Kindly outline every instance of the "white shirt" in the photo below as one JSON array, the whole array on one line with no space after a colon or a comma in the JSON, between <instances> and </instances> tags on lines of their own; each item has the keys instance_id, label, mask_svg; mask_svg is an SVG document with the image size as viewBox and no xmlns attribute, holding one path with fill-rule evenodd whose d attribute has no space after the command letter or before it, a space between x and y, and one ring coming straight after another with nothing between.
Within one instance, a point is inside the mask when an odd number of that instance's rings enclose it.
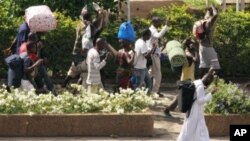
<instances>
[{"instance_id":1,"label":"white shirt","mask_svg":"<svg viewBox=\"0 0 250 141\"><path fill-rule=\"evenodd\" d=\"M212 96L209 92L209 94L205 94L204 84L203 84L201 80L196 80L194 82L196 89L195 95L197 98L194 102L192 106L190 114L188 118L185 118L181 131L177 139L177 141L209 141L209 135L207 127L205 122L204 113L204 104L210 100L211 100Z\"/></svg>"},{"instance_id":2,"label":"white shirt","mask_svg":"<svg viewBox=\"0 0 250 141\"><path fill-rule=\"evenodd\" d=\"M149 29L151 32L151 37L149 41L147 41L147 44L148 50L151 50L153 46L153 44L156 44L157 47L155 52L153 53L159 55L161 54L161 51L159 47L158 39L162 37L167 31L167 26L165 25L159 33L157 29L155 26L151 25Z\"/></svg>"},{"instance_id":3,"label":"white shirt","mask_svg":"<svg viewBox=\"0 0 250 141\"><path fill-rule=\"evenodd\" d=\"M91 39L91 29L89 24L86 28L84 33L82 37L82 49L89 49L93 47L93 41Z\"/></svg>"},{"instance_id":4,"label":"white shirt","mask_svg":"<svg viewBox=\"0 0 250 141\"><path fill-rule=\"evenodd\" d=\"M145 69L146 67L147 60L146 59L143 54L146 53L147 53L148 49L147 50L146 42L142 39L141 38L137 40L135 44L135 57L134 68L139 69Z\"/></svg>"},{"instance_id":5,"label":"white shirt","mask_svg":"<svg viewBox=\"0 0 250 141\"><path fill-rule=\"evenodd\" d=\"M83 37L82 40L82 49L88 49L88 50L92 48L93 48L93 41L91 39Z\"/></svg>"},{"instance_id":6,"label":"white shirt","mask_svg":"<svg viewBox=\"0 0 250 141\"><path fill-rule=\"evenodd\" d=\"M101 79L100 70L106 65L106 61L104 60L100 61L100 56L96 49L95 48L91 48L88 52L86 61L87 63L88 70L88 74L86 82L88 84L95 84L93 85L101 84Z\"/></svg>"}]
</instances>

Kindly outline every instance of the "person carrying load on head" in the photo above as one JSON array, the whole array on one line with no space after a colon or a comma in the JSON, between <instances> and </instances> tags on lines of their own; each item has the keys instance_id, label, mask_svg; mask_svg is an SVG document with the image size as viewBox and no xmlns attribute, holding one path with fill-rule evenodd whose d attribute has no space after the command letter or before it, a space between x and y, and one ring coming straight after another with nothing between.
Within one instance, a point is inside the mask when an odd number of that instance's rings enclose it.
<instances>
[{"instance_id":1,"label":"person carrying load on head","mask_svg":"<svg viewBox=\"0 0 250 141\"><path fill-rule=\"evenodd\" d=\"M211 67L218 72L220 69L221 68L220 65L217 54L213 46L213 39L214 31L218 14L218 10L213 6L212 6L207 9L206 14L203 20L196 21L193 27L193 33L195 37L199 44L199 55L200 59L199 72L199 78L202 78L206 71Z\"/></svg>"},{"instance_id":2,"label":"person carrying load on head","mask_svg":"<svg viewBox=\"0 0 250 141\"><path fill-rule=\"evenodd\" d=\"M117 84L115 88L114 92L119 92L119 88L123 88L124 89L129 88L133 88L132 84L130 83L130 79L132 75L133 65L134 64L135 52L133 48L133 46L131 42L126 40L119 40L121 49L119 50L115 56L116 60L116 62L118 65L118 67L116 71L116 82Z\"/></svg>"},{"instance_id":3,"label":"person carrying load on head","mask_svg":"<svg viewBox=\"0 0 250 141\"><path fill-rule=\"evenodd\" d=\"M79 77L78 82L78 84L82 83L83 86L86 87L85 79L86 81L87 72L86 59L88 50L93 47L94 44L96 40L99 36L100 35L103 28L108 22L107 17L108 19L108 13L107 11L100 8L101 9L96 9L97 13L97 19L93 21L90 13L87 8L87 6L86 6L82 9L81 13L80 18L81 19L77 27L76 32L76 37L74 46L72 54L73 54L73 61L62 86L62 87L66 87L66 86L71 79L72 78Z\"/></svg>"}]
</instances>

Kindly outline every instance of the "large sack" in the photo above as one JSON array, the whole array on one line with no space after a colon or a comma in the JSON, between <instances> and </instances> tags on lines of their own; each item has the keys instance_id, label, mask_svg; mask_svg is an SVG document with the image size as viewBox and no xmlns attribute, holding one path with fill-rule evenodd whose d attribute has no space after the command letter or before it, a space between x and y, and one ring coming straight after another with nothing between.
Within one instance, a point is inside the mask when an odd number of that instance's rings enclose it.
<instances>
[{"instance_id":1,"label":"large sack","mask_svg":"<svg viewBox=\"0 0 250 141\"><path fill-rule=\"evenodd\" d=\"M193 33L194 37L198 40L200 40L204 39L204 38L206 34L205 23L207 21L203 20L199 20L198 22L197 20L193 26Z\"/></svg>"},{"instance_id":2,"label":"large sack","mask_svg":"<svg viewBox=\"0 0 250 141\"><path fill-rule=\"evenodd\" d=\"M129 41L134 42L136 38L135 32L131 22L129 21L127 22L125 22L120 25L118 33L118 38L120 39Z\"/></svg>"},{"instance_id":3,"label":"large sack","mask_svg":"<svg viewBox=\"0 0 250 141\"><path fill-rule=\"evenodd\" d=\"M31 32L41 32L53 30L56 28L57 22L55 17L48 6L44 5L40 5L42 6L34 6L30 7L25 10L25 14L26 22L27 22Z\"/></svg>"},{"instance_id":4,"label":"large sack","mask_svg":"<svg viewBox=\"0 0 250 141\"><path fill-rule=\"evenodd\" d=\"M181 43L175 40L171 40L173 41L169 41L166 45L166 47L163 51L164 55L165 54L169 57L170 63L173 67L178 67L183 66L186 61L186 58L185 53L182 47Z\"/></svg>"}]
</instances>

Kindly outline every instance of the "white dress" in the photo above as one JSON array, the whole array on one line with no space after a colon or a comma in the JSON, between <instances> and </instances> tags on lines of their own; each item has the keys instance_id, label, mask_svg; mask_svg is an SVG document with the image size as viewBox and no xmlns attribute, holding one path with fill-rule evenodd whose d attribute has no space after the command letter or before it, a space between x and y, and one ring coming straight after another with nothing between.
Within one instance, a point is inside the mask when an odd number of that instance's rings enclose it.
<instances>
[{"instance_id":1,"label":"white dress","mask_svg":"<svg viewBox=\"0 0 250 141\"><path fill-rule=\"evenodd\" d=\"M209 92L206 96L203 82L201 80L197 80L195 81L194 82L196 87L196 91L195 96L196 94L197 98L194 102L192 106L192 108L190 114L188 118L185 118L181 131L177 139L177 141L209 141L209 135L207 127L205 122L204 113L204 104L210 100L211 100L212 96Z\"/></svg>"}]
</instances>

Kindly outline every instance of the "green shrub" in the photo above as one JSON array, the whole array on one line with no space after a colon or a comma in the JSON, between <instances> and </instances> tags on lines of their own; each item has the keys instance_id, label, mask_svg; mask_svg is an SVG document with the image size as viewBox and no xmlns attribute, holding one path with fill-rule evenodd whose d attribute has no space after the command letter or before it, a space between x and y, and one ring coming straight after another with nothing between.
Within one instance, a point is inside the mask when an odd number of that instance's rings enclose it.
<instances>
[{"instance_id":1,"label":"green shrub","mask_svg":"<svg viewBox=\"0 0 250 141\"><path fill-rule=\"evenodd\" d=\"M190 7L198 8L202 9L207 8L206 3L206 1L207 1L209 6L213 4L214 5L219 5L218 0L188 0L184 0L185 3Z\"/></svg>"},{"instance_id":2,"label":"green shrub","mask_svg":"<svg viewBox=\"0 0 250 141\"><path fill-rule=\"evenodd\" d=\"M24 13L24 9L25 9L31 6L38 5L46 5L50 7L52 11L57 11L71 17L72 18L76 19L80 14L81 10L84 6L86 4L90 10L93 9L92 2L94 2L98 4L106 9L110 9L113 12L118 12L118 5L117 7L118 2L116 0L116 2L112 0L106 1L108 0L9 0L5 0L8 5L8 7L13 15L18 16L22 16ZM120 0L120 2L126 1L124 0Z\"/></svg>"},{"instance_id":3,"label":"green shrub","mask_svg":"<svg viewBox=\"0 0 250 141\"><path fill-rule=\"evenodd\" d=\"M72 52L76 35L76 29L77 23L80 21L75 21L73 20L69 17L64 16L62 13L56 12L55 14L57 18L57 27L56 29L45 34L44 43L46 53L49 60L49 64L48 66L50 70L52 70L54 76L63 75L61 74L65 75L69 68L72 60Z\"/></svg>"},{"instance_id":4,"label":"green shrub","mask_svg":"<svg viewBox=\"0 0 250 141\"><path fill-rule=\"evenodd\" d=\"M219 13L214 39L214 46L218 54L222 68L222 72L227 76L250 76L249 70L250 66L249 60L250 60L250 12L242 12L236 13L230 9L228 11ZM70 65L71 59L71 53L73 48L75 37L75 29L78 21L71 17L66 16L61 11L56 13L58 20L58 25L57 29L48 33L45 37L45 47L50 59L49 69L53 71L54 76L65 75ZM165 46L166 42L174 39L180 41L180 42L187 37L192 36L192 31L193 23L198 19L196 13L190 13L190 10L187 5L177 6L172 4L172 6L153 9L151 15L156 15L167 20L169 17L169 31L166 33L161 41L161 45ZM23 18L12 16L11 11L9 8L11 4L7 2L5 3L1 3L0 8L0 48L1 50L8 47L16 35L18 28L22 21ZM109 25L103 30L102 36L107 38L108 41L117 49L119 49L117 34L119 26L122 23L116 19L112 19ZM141 30L150 27L150 19L136 18L132 20L138 38L140 35ZM104 68L110 78L114 78L116 66L113 61L109 61L108 65ZM2 58L0 62L0 76L2 77L6 76L6 67ZM163 73L169 74L171 72L169 64L164 62ZM0 57L3 58L3 54L1 52ZM236 63L238 67L235 67Z\"/></svg>"},{"instance_id":5,"label":"green shrub","mask_svg":"<svg viewBox=\"0 0 250 141\"><path fill-rule=\"evenodd\" d=\"M10 45L12 41L15 37L17 33L17 30L22 21L22 18L18 17L11 16L10 12L9 14L8 4L10 3L6 3L0 2L0 32L1 30L0 39L0 49L1 53L0 54L0 58L2 58L0 61L0 77L3 78L5 77L7 73L6 68L7 67L4 62L4 56L2 52L2 50L8 48Z\"/></svg>"},{"instance_id":6,"label":"green shrub","mask_svg":"<svg viewBox=\"0 0 250 141\"><path fill-rule=\"evenodd\" d=\"M223 80L220 79L217 84L218 90L213 96L212 101L210 101L207 105L205 109L205 112L211 114L217 113L218 114L241 114L246 113L250 114L250 98L242 89L241 90L237 84L231 83L226 84ZM209 89L211 89L215 87L215 84L212 84Z\"/></svg>"},{"instance_id":7,"label":"green shrub","mask_svg":"<svg viewBox=\"0 0 250 141\"><path fill-rule=\"evenodd\" d=\"M215 47L218 51L218 53L222 69L225 75L230 76L249 76L250 74L249 72L250 64L249 62L250 58L250 14L249 12L243 13L244 12L235 13L232 9L228 11L220 13L219 17L218 17L216 30L215 35Z\"/></svg>"},{"instance_id":8,"label":"green shrub","mask_svg":"<svg viewBox=\"0 0 250 141\"><path fill-rule=\"evenodd\" d=\"M181 41L185 39L187 37L191 36L193 24L196 19L195 20L194 16L189 13L188 12L188 7L185 5L181 6L173 5L169 7L164 7L156 9L153 9L151 15L155 15L160 17L164 19L169 19L168 25L169 29L169 30L164 37L165 39L163 40L167 41L175 39L176 40Z\"/></svg>"}]
</instances>

